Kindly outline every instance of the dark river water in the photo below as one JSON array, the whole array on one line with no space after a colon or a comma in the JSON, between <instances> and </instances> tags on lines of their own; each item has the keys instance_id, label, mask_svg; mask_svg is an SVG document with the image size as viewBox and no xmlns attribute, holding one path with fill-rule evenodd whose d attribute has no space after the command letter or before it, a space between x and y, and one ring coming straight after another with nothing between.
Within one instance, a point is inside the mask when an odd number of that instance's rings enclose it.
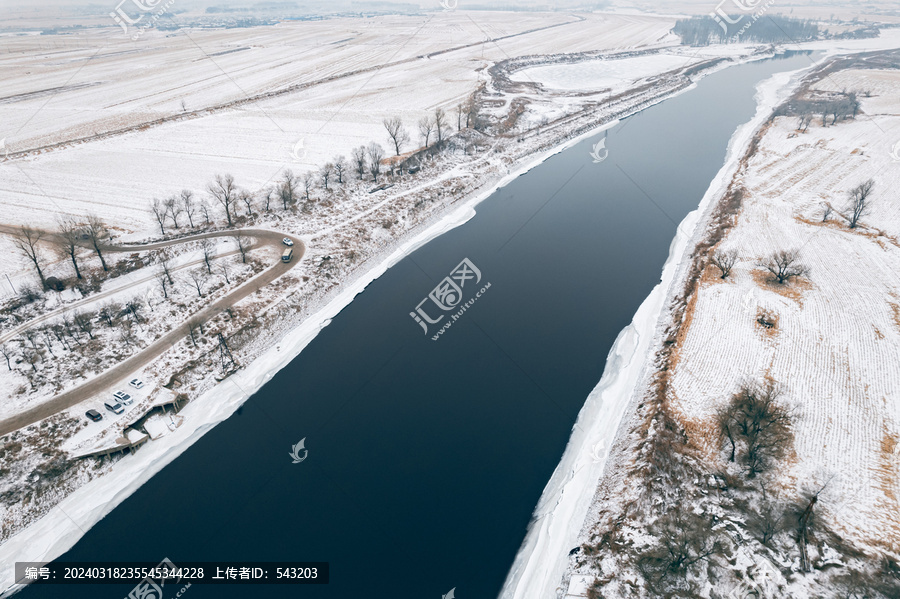
<instances>
[{"instance_id":1,"label":"dark river water","mask_svg":"<svg viewBox=\"0 0 900 599\"><path fill-rule=\"evenodd\" d=\"M725 158L729 137L755 113L754 87L773 73L809 66L809 56L795 55L726 69L702 80L697 88L648 109L546 161L478 205L476 218L426 245L388 271L338 315L296 359L227 420L219 424L96 525L59 561L254 561L329 561L330 584L317 586L261 586L193 585L184 598L440 598L454 587L458 599L497 597L539 497L560 459L581 406L601 377L611 344L659 279L677 223L697 206ZM32 586L20 596L107 599L127 597L133 585ZM291 463L290 448L304 437L309 454L300 464ZM607 158L596 164L590 154L593 145L606 135ZM426 333L411 315L420 306L422 319L444 317ZM470 305L435 342L431 336L466 304Z\"/></svg>"}]
</instances>

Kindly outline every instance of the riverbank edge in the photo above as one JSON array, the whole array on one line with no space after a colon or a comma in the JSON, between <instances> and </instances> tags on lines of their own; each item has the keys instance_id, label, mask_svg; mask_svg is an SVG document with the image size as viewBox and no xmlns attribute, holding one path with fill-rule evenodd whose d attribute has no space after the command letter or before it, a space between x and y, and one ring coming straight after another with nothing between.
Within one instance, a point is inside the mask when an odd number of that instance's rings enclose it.
<instances>
[{"instance_id":1,"label":"riverbank edge","mask_svg":"<svg viewBox=\"0 0 900 599\"><path fill-rule=\"evenodd\" d=\"M608 450L618 441L622 422L634 407L634 401L651 366L650 359L664 327L665 310L686 275L691 256L708 217L728 188L753 138L769 118L774 108L793 93L803 76L815 66L811 61L810 67L774 74L756 85L757 112L750 120L737 128L730 138L724 163L706 191L699 205L680 222L659 282L640 306L630 324L621 331L609 353L601 380L589 395L578 416L562 458L541 496L524 540L500 594L500 599L517 599L563 597L568 585L569 552L577 546L600 482L606 470Z\"/></svg>"},{"instance_id":2,"label":"riverbank edge","mask_svg":"<svg viewBox=\"0 0 900 599\"><path fill-rule=\"evenodd\" d=\"M138 452L127 456L114 465L112 472L91 481L70 494L39 519L16 534L0 546L0 597L8 597L25 587L13 584L15 562L50 562L71 549L84 534L151 478L179 456L216 425L229 417L266 383L301 353L323 328L373 282L398 262L435 238L469 221L475 214L476 206L519 177L556 155L618 124L623 119L694 88L698 80L728 67L772 57L771 52L741 59L735 58L698 73L692 80L692 84L648 103L638 105L624 115L586 131L524 161L519 168L493 181L488 177L481 189L438 215L422 229L411 231L405 240L401 239L382 261L355 277L351 274L345 288L329 298L304 321L241 370L189 403L181 413L185 418L185 424L163 438L146 445ZM543 494L534 513L537 514L543 502Z\"/></svg>"}]
</instances>

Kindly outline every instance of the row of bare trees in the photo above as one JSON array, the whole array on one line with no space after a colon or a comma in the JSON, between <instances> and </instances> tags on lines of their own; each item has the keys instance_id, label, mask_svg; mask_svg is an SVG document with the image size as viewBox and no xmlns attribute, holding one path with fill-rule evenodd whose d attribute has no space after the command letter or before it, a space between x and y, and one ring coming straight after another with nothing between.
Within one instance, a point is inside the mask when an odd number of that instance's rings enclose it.
<instances>
[{"instance_id":1,"label":"row of bare trees","mask_svg":"<svg viewBox=\"0 0 900 599\"><path fill-rule=\"evenodd\" d=\"M49 245L58 255L71 261L77 279L83 279L77 251L83 247L91 248L98 257L104 272L109 270L104 254L104 248L110 237L110 232L104 221L94 214L89 214L83 223L69 217L60 217L57 221L56 231L48 232L28 226L22 226L14 237L13 242L18 252L31 263L43 288L47 288L47 278L44 271L48 261L42 249Z\"/></svg>"},{"instance_id":2,"label":"row of bare trees","mask_svg":"<svg viewBox=\"0 0 900 599\"><path fill-rule=\"evenodd\" d=\"M809 268L800 262L799 250L779 250L774 252L757 265L770 273L778 284L785 284L792 278L808 274ZM738 251L733 250L717 250L710 259L711 263L719 270L721 279L726 279L731 273L733 268L739 261Z\"/></svg>"},{"instance_id":3,"label":"row of bare trees","mask_svg":"<svg viewBox=\"0 0 900 599\"><path fill-rule=\"evenodd\" d=\"M180 228L184 222L178 220L183 215L192 229L204 222L209 227L215 219L214 206L224 215L227 225L232 227L241 208L252 218L255 209L270 213L273 204L281 204L282 209L287 210L301 200L312 201L312 192L315 187L330 191L330 184L344 185L351 169L362 182L368 174L377 183L385 166L387 152L381 144L374 142L353 149L349 160L340 154L320 167L297 176L290 170L285 170L275 183L255 194L237 185L231 174L218 174L206 189L208 199L198 198L188 189L163 199L153 198L150 208L162 234L166 235L166 227ZM452 130L449 117L443 108L437 107L432 115L421 118L417 125L425 149L431 147L432 141L440 148ZM400 156L413 138L400 117L384 118L383 123L396 158ZM479 105L474 94L456 107L457 130L472 127L478 122ZM387 165L392 175L399 161L392 159Z\"/></svg>"}]
</instances>

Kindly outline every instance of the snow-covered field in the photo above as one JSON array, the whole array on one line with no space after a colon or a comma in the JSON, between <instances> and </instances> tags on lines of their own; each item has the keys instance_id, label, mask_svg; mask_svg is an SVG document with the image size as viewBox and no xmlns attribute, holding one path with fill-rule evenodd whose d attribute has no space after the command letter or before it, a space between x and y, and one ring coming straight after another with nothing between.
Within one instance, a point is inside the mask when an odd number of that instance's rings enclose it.
<instances>
[{"instance_id":1,"label":"snow-covered field","mask_svg":"<svg viewBox=\"0 0 900 599\"><path fill-rule=\"evenodd\" d=\"M791 499L811 489L822 489L817 509L825 525L868 553L898 556L900 533L900 442L900 369L900 273L900 206L892 196L900 177L899 72L869 69L834 72L814 86L814 90L872 92L861 100L863 115L825 128L818 117L805 133L797 132L797 117L779 117L764 129L763 139L733 184L746 187L740 212L720 247L737 251L741 261L724 282L709 265L685 314L666 395L679 423L715 462L718 449L714 414L744 382L765 379L775 381L787 406L795 411L793 452L771 493ZM615 469L604 474L600 492L592 499L582 533L568 538L553 525L558 514L566 518L578 494L592 448L612 446L613 436L574 437L541 502L548 509L529 534L535 546L533 560L544 562L580 541L592 544L600 516L616 518L622 498L614 495L630 482L626 474L637 471L637 420L618 430ZM810 273L785 287L767 282L757 263L777 249L798 249ZM870 177L875 180L874 199L861 227L851 231L845 219L835 214L822 224L824 202L845 214L849 190ZM571 597L583 597L599 573L572 557L563 586ZM664 310L658 318L636 319L633 325L660 344L668 337L671 314ZM736 147L706 198L721 198L747 144L745 140ZM684 274L694 258L692 246L706 235L702 226L685 250L675 245L665 272L677 267ZM647 364L641 383L634 389L632 412L655 391L655 365ZM799 575L779 582L788 596L807 597L816 577ZM604 402L591 407L610 387L602 381L586 404L583 421L600 426L590 413L609 412ZM617 377L627 375L618 347L609 357ZM757 320L763 309L778 319L774 329L763 328ZM746 554L734 568L744 576L758 559ZM682 289L677 284L669 289L670 309ZM547 580L543 588L552 589L558 578ZM789 560L782 571L798 570ZM777 562L783 559L774 552L766 557ZM775 106L772 97L763 106Z\"/></svg>"},{"instance_id":2,"label":"snow-covered field","mask_svg":"<svg viewBox=\"0 0 900 599\"><path fill-rule=\"evenodd\" d=\"M820 89L870 89L875 97L862 99L862 117L826 128L818 120L806 133L796 134L797 118L779 118L766 133L759 151L750 162L743 182L749 192L737 224L721 247L738 250L741 261L727 281L710 276L699 292L673 381L676 403L686 421L702 427L743 380L770 377L782 385L786 399L799 411L795 445L797 466L791 472L796 484L832 482L820 501L834 527L867 543L900 551L900 451L900 306L900 205L893 192L900 184L900 162L890 154L900 139L899 117L900 71L856 70L836 73L816 86ZM810 272L801 283L784 288L762 282L757 264L774 250L798 248ZM822 224L823 202L846 214L849 190L871 177L875 182L871 212L862 219L863 227L851 231L842 217L834 216ZM758 312L767 311L777 318L776 334L767 334L757 322Z\"/></svg>"},{"instance_id":3,"label":"snow-covered field","mask_svg":"<svg viewBox=\"0 0 900 599\"><path fill-rule=\"evenodd\" d=\"M512 80L525 82L529 81L538 82L551 89L564 90L590 90L622 88L639 80L665 71L683 67L696 59L678 54L662 54L614 60L594 60L576 64L542 66L525 69L513 75Z\"/></svg>"},{"instance_id":4,"label":"snow-covered field","mask_svg":"<svg viewBox=\"0 0 900 599\"><path fill-rule=\"evenodd\" d=\"M6 223L52 224L54 213L81 215L92 209L117 220L123 230L150 228L152 218L146 209L151 199L185 188L201 191L215 174L230 171L241 185L256 192L287 167L300 174L372 140L388 146L382 119L400 115L418 147L417 121L442 106L449 113L485 80L484 68L496 61L525 54L635 48L659 43L673 23L671 18L597 14L580 17L559 13L499 13L458 11L414 17L399 16L289 23L249 29L181 31L169 37L150 31L137 43L121 39L119 30L59 36L53 50L36 51L37 47L48 48L46 36L10 38L8 53L0 54L0 70L5 76L0 107L0 135L10 153L198 110L201 114L117 137L70 146L13 162L0 162L0 196ZM331 77L338 78L304 89L207 113L202 109ZM372 70L343 77L362 68Z\"/></svg>"},{"instance_id":5,"label":"snow-covered field","mask_svg":"<svg viewBox=\"0 0 900 599\"><path fill-rule=\"evenodd\" d=\"M441 106L449 111L486 78L484 67L509 57L530 54L642 48L666 44L671 17L594 14L579 22L566 14L518 15L455 12L419 17L387 17L284 24L274 28L189 32L169 39L149 32L138 45L108 37L99 52L93 42L69 35L54 52L28 53L27 37L9 41L20 52L0 56L0 68L14 75L0 102L0 121L11 152L212 106L351 71L410 60L284 94L0 164L0 199L6 222L52 226L55 213L78 215L94 210L116 223L120 233L144 236L153 230L148 201L184 188L201 192L214 173L231 172L244 188L260 190L286 167L301 173L373 139L387 146L381 118L400 114L415 137L414 122ZM893 164L889 151L900 135L888 98L900 90L890 73L866 73L823 85L856 85L863 74L876 97L864 101L866 115L853 122L788 138L794 119L776 121L753 165L759 172L747 181L754 196L730 239L746 259L731 281L704 287L688 337L699 358L681 363L675 377L686 418L708 418L708 401L729 394L722 375L720 388L700 383L704 373L721 373L721 356L709 348L727 335L715 325L724 318L741 332L727 334L733 350L749 354L727 362L736 374L800 367L803 375L790 385L790 392L816 409L809 418L811 434L798 438L798 454L819 470L860 469L843 485L870 493L867 508L846 525L867 540L897 534L897 521L887 522L881 497L897 497L897 407L897 345L900 307L891 321L889 290L897 290L896 240L861 238L835 227L811 225L824 188L836 204L846 191L852 165L862 165L852 178L875 176L880 204L865 221L896 237L900 218L886 191L897 182L887 172ZM111 497L123 498L234 409L296 354L368 282L414 247L471 216L470 205L397 247L332 296L329 303L238 375L192 402L185 411L186 425L123 460L121 466L68 497L63 505L0 547L3 566L25 555L36 560L60 553L114 506ZM610 358L609 372L591 398L582 417L606 423L591 438L574 438L538 509L539 519L519 559L509 596L529 596L534 589L554 591L604 465L589 448L611 441L656 326L668 286L661 285L640 311L633 329L623 334ZM803 241L812 272L800 298L787 298L757 284L749 273L754 260L780 238ZM684 55L640 61L629 71L594 70L587 83L573 81L569 69L544 66L528 74L564 91L572 85L621 86L686 63ZM308 261L339 245L332 233L361 209L375 217L392 206L373 197L369 206L357 202L331 217L322 212L303 227L314 242ZM757 334L741 318L755 301L780 311L778 353L769 337L735 343L736 335ZM689 240L679 238L664 276L671 282ZM479 42L557 23L569 24L500 41ZM894 466L885 466L874 457L877 443L890 449ZM771 108L784 79L769 84L763 107ZM499 180L497 163L490 187L466 198L473 203L486 196ZM749 136L750 126L733 140L732 158ZM26 264L5 262L0 273L18 274ZM811 373L828 363L830 387ZM729 163L704 201L720 192ZM55 86L67 86L68 91L19 96ZM835 337L825 337L813 328L834 325ZM832 301L829 285L839 285L843 297ZM425 54L468 44L472 46L429 57ZM881 305L862 289L879 289ZM840 444L858 435L867 439L852 446ZM781 191L793 185L799 190L787 197ZM40 72L39 86L28 78ZM359 220L359 232L372 221ZM851 319L841 309L856 309Z\"/></svg>"}]
</instances>

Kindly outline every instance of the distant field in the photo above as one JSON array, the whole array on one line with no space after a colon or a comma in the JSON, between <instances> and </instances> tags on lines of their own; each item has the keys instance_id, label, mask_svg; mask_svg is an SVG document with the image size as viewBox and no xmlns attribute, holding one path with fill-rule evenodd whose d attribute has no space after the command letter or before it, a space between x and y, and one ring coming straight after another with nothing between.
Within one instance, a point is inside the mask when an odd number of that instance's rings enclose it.
<instances>
[{"instance_id":1,"label":"distant field","mask_svg":"<svg viewBox=\"0 0 900 599\"><path fill-rule=\"evenodd\" d=\"M54 149L37 156L0 164L0 201L5 207L4 222L51 224L55 213L81 215L90 210L101 212L123 231L142 230L152 225L146 207L151 199L186 187L200 191L216 172L231 172L247 189L259 189L286 167L301 173L372 139L386 145L383 117L401 115L416 142L415 121L440 106L448 110L467 97L485 77L485 66L518 55L634 48L674 41L668 34L674 20L663 17L518 13L442 12L418 17L387 17L286 23L277 26L242 29L185 31L167 35L150 31L135 43L113 28L63 36L26 36L3 38L0 68L5 83L0 100L0 135L10 152L67 141L243 99L367 68L374 70L284 94L97 141ZM493 42L481 42L554 25L560 26ZM469 45L463 48L429 57L424 55ZM405 60L409 62L383 68L377 66Z\"/></svg>"}]
</instances>

